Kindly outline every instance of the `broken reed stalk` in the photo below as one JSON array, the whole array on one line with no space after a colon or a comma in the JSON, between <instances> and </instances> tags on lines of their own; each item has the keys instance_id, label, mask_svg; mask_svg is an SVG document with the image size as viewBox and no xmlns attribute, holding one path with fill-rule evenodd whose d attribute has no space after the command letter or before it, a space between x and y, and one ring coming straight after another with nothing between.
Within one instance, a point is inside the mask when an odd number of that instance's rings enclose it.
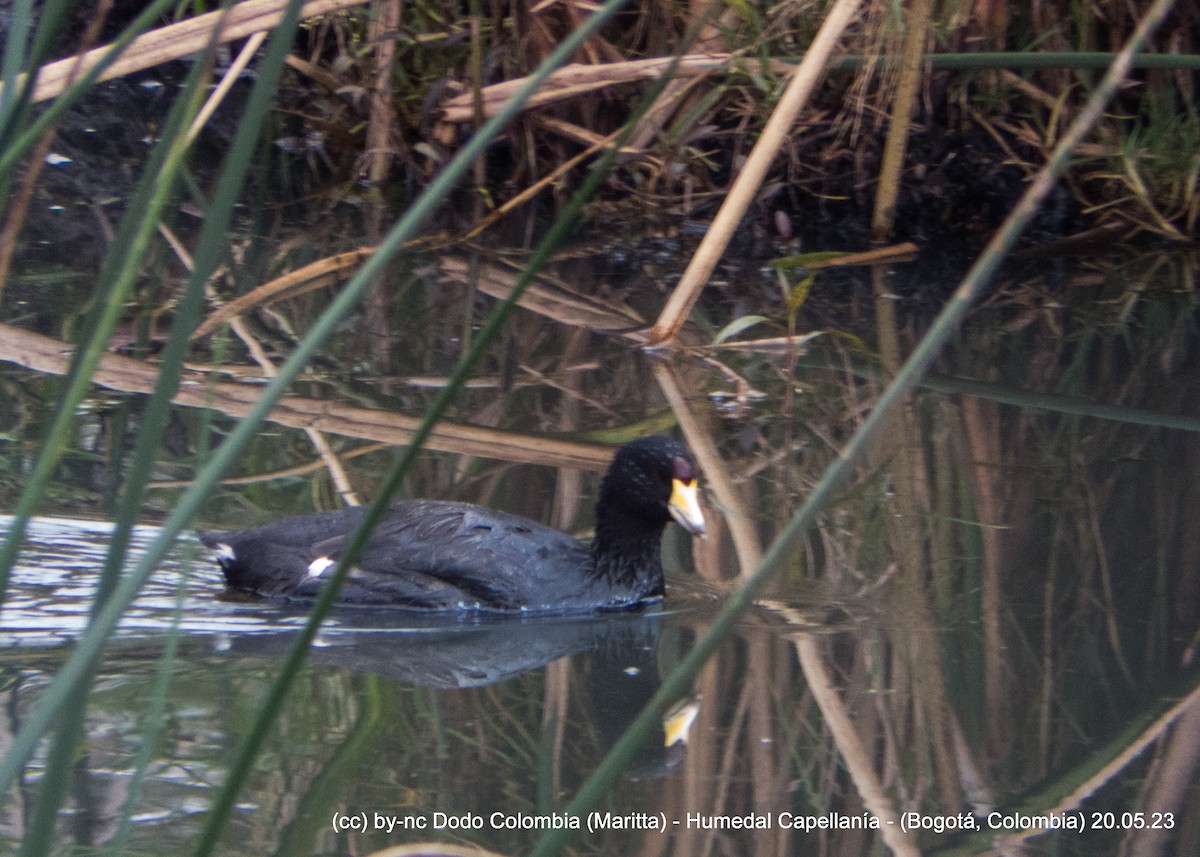
<instances>
[{"instance_id":1,"label":"broken reed stalk","mask_svg":"<svg viewBox=\"0 0 1200 857\"><path fill-rule=\"evenodd\" d=\"M386 0L377 4L370 24L369 39L374 48L372 63L374 78L369 94L369 108L366 136L366 173L370 187L376 188L386 180L397 152L394 143L396 109L393 94L393 77L395 73L396 39L392 37L401 27L401 10L399 0Z\"/></svg>"},{"instance_id":2,"label":"broken reed stalk","mask_svg":"<svg viewBox=\"0 0 1200 857\"><path fill-rule=\"evenodd\" d=\"M220 82L210 95L192 123L187 133L187 140L192 143L224 100L241 74L249 64L268 36L265 30L253 35L247 40L242 49L223 75Z\"/></svg>"},{"instance_id":3,"label":"broken reed stalk","mask_svg":"<svg viewBox=\"0 0 1200 857\"><path fill-rule=\"evenodd\" d=\"M819 80L840 37L861 5L861 0L838 0L826 18L791 80L721 208L658 319L648 334L649 347L667 346L673 341L758 190L769 166L787 138L798 114Z\"/></svg>"},{"instance_id":4,"label":"broken reed stalk","mask_svg":"<svg viewBox=\"0 0 1200 857\"><path fill-rule=\"evenodd\" d=\"M724 513L724 518L738 558L739 577L747 577L761 562L762 549L753 517L748 511L744 500L733 481L727 463L722 459L701 418L696 414L682 388L675 367L663 360L652 360L650 365L658 385L676 418L685 440L699 462L707 487Z\"/></svg>"},{"instance_id":5,"label":"broken reed stalk","mask_svg":"<svg viewBox=\"0 0 1200 857\"><path fill-rule=\"evenodd\" d=\"M290 272L255 288L249 292L222 305L207 317L190 337L194 340L208 336L223 324L257 307L285 297L292 298L349 279L353 274L375 251L376 247L361 247L357 249L321 259Z\"/></svg>"},{"instance_id":6,"label":"broken reed stalk","mask_svg":"<svg viewBox=\"0 0 1200 857\"><path fill-rule=\"evenodd\" d=\"M518 463L532 463L602 472L611 459L611 448L594 444L549 438L527 438L501 430L443 422L436 428L427 445L431 449ZM328 433L401 447L408 445L421 419L387 411L331 403L299 396L281 396L269 417L273 423L299 429L316 428ZM184 407L213 409L231 417L244 417L254 409L262 396L263 386L210 380L205 373L184 369L180 386L171 401ZM71 367L73 344L0 323L0 363L12 363L42 374L66 376ZM152 393L160 366L119 354L105 352L91 378L94 385L128 393Z\"/></svg>"},{"instance_id":7,"label":"broken reed stalk","mask_svg":"<svg viewBox=\"0 0 1200 857\"><path fill-rule=\"evenodd\" d=\"M226 42L273 29L282 20L288 0L249 0L226 10L218 10L146 33L131 42L123 56L119 58L100 76L101 81L111 79L196 53L207 45L215 28L220 27L219 42ZM45 65L38 72L38 78L31 95L31 101L37 102L56 97L64 91L74 76L80 76L97 64L113 46L109 45L86 52L81 59L74 56ZM367 0L311 0L302 7L300 14L302 20L363 4Z\"/></svg>"},{"instance_id":8,"label":"broken reed stalk","mask_svg":"<svg viewBox=\"0 0 1200 857\"><path fill-rule=\"evenodd\" d=\"M907 20L902 51L899 81L896 90L883 155L871 226L871 240L881 244L890 238L893 230L896 201L902 176L907 141L922 76L925 49L932 10L932 0L914 0Z\"/></svg>"},{"instance_id":9,"label":"broken reed stalk","mask_svg":"<svg viewBox=\"0 0 1200 857\"><path fill-rule=\"evenodd\" d=\"M525 106L526 112L545 106L583 97L620 85L641 81L654 81L670 67L676 77L692 77L706 74L727 64L731 55L726 53L713 54L690 54L678 57L668 56L600 64L574 63L563 67L550 76L545 87L533 96ZM485 118L495 114L528 79L523 77L488 85L479 90L480 109ZM441 104L440 122L452 124L474 121L476 97L475 91L466 91L451 97Z\"/></svg>"}]
</instances>

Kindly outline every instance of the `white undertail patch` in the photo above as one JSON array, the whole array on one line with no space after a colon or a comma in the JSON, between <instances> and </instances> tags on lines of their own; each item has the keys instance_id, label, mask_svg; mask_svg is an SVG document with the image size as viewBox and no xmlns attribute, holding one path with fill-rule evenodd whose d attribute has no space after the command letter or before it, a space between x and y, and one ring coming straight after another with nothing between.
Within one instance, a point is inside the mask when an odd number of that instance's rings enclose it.
<instances>
[{"instance_id":1,"label":"white undertail patch","mask_svg":"<svg viewBox=\"0 0 1200 857\"><path fill-rule=\"evenodd\" d=\"M225 543L218 543L216 547L218 558L223 560L234 561L236 558L235 552L231 546Z\"/></svg>"},{"instance_id":2,"label":"white undertail patch","mask_svg":"<svg viewBox=\"0 0 1200 857\"><path fill-rule=\"evenodd\" d=\"M335 564L331 558L322 556L312 561L309 565L307 571L307 577L314 578L320 577L322 573Z\"/></svg>"}]
</instances>

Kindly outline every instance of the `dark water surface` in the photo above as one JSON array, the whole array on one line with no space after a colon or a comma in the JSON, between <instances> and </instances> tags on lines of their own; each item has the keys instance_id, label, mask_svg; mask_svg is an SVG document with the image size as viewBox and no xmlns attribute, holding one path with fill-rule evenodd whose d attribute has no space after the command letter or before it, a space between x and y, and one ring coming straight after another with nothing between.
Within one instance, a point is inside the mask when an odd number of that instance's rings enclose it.
<instances>
[{"instance_id":1,"label":"dark water surface","mask_svg":"<svg viewBox=\"0 0 1200 857\"><path fill-rule=\"evenodd\" d=\"M1200 482L1200 355L1192 260L1124 259L1017 273L993 296L796 549L789 567L719 648L684 701L593 815L575 820L562 811L669 669L693 646L738 578L751 570L875 400L884 374L873 347L889 304L899 312L890 334L910 350L937 302L908 269L878 301L854 274L818 280L801 326L829 334L792 353L766 342L685 353L667 365L650 360L623 337L617 298L652 314L664 290L647 258L620 287L598 286L576 260L559 271L591 298L550 290L519 312L449 423L489 430L479 437L439 436L405 483L403 494L484 502L586 535L605 449L624 438L661 429L686 437L702 460L712 536L693 544L676 529L664 541L670 593L659 609L613 616L491 619L338 611L325 626L244 788L218 851L222 854L362 855L411 842L474 844L508 856L529 852L545 828L580 823L574 854L847 855L890 853L1194 855L1200 847L1200 717L1194 661L1200 617ZM58 833L56 853L187 854L304 616L302 611L228 598L206 549L181 539L128 613L100 665ZM96 388L41 517L33 522L0 615L0 745L17 732L85 626L107 543L112 477L137 430L139 397ZM395 278L391 340L372 341L366 315L348 323L294 394L329 410L325 430L358 494L371 498L394 454L363 413L419 416L503 276L462 292L469 259L448 256ZM267 424L203 512L205 527L241 526L340 502L297 419ZM203 454L232 425L217 387L211 416L186 402L177 411L133 547L143 551ZM11 509L53 408L58 380L4 363L3 509ZM756 271L700 306L689 341L705 347L735 315L751 311L775 318L737 339L778 337L783 309ZM47 750L43 747L3 806L0 847L16 847L30 823ZM540 438L565 435L595 452L587 468L570 467ZM301 329L324 300L310 296L280 306ZM235 342L224 361L254 373Z\"/></svg>"}]
</instances>

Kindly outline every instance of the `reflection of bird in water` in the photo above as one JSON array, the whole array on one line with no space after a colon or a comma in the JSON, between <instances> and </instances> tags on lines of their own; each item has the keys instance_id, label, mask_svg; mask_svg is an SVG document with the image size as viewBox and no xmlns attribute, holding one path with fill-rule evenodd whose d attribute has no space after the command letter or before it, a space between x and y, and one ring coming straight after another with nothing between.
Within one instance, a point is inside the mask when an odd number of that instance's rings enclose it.
<instances>
[{"instance_id":1,"label":"reflection of bird in water","mask_svg":"<svg viewBox=\"0 0 1200 857\"><path fill-rule=\"evenodd\" d=\"M444 689L478 687L509 680L527 671L539 669L557 659L599 652L626 660L643 657L638 651L656 651L660 618L652 613L629 611L604 615L480 616L405 613L348 608L337 610L309 655L314 664L382 676L416 686ZM297 631L289 629L267 634L259 633L234 636L224 641L223 654L259 658L281 658L291 651ZM295 618L296 614L284 612L280 615ZM649 693L658 687L656 677Z\"/></svg>"},{"instance_id":2,"label":"reflection of bird in water","mask_svg":"<svg viewBox=\"0 0 1200 857\"><path fill-rule=\"evenodd\" d=\"M596 537L590 548L561 532L521 517L469 504L423 500L401 501L388 510L377 524L338 596L344 602L427 610L514 611L575 611L625 608L661 598L664 590L660 551L661 532L672 518L692 534L704 534L704 520L698 504L697 466L685 447L665 437L649 437L621 446L603 480L596 506ZM216 551L229 587L268 596L308 599L316 596L364 517L364 508L287 518L259 527L232 533L201 533L201 540Z\"/></svg>"},{"instance_id":3,"label":"reflection of bird in water","mask_svg":"<svg viewBox=\"0 0 1200 857\"><path fill-rule=\"evenodd\" d=\"M689 740L691 729L698 715L702 698L700 693L676 703L663 716L664 740L664 746L669 748L678 744L686 746Z\"/></svg>"},{"instance_id":4,"label":"reflection of bird in water","mask_svg":"<svg viewBox=\"0 0 1200 857\"><path fill-rule=\"evenodd\" d=\"M614 636L606 646L597 649L587 656L585 664L591 718L601 749L607 751L621 736L658 690L661 682L658 666L657 622L653 625L654 637L645 636L640 641L632 635ZM689 731L699 711L700 695L679 701L663 714L660 728L653 733L639 750L630 770L630 778L636 781L658 779L668 774L685 759ZM613 642L625 640L619 646Z\"/></svg>"}]
</instances>

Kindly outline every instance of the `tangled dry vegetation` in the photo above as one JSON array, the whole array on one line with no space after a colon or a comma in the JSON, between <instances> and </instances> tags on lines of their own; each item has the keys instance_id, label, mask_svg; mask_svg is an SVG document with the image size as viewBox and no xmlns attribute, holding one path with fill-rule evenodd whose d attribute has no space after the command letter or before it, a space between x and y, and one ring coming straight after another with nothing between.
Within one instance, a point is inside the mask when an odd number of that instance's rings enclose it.
<instances>
[{"instance_id":1,"label":"tangled dry vegetation","mask_svg":"<svg viewBox=\"0 0 1200 857\"><path fill-rule=\"evenodd\" d=\"M825 0L790 0L771 6L730 4L719 9L646 0L629 9L617 25L595 39L541 91L475 179L492 209L534 191L554 195L573 185L592 155L628 120L637 124L591 218L610 223L645 222L649 211L671 220L709 217L769 116L788 74L807 48L829 5ZM942 7L927 28L925 70L908 135L908 151L897 204L900 220L928 232L948 223L989 229L1040 165L1100 73L1080 52L1115 50L1130 35L1147 1L1118 4L963 2ZM409 187L426 181L467 133L494 110L586 11L576 4L477 4L465 18L453 5L378 0L372 18L364 8L328 16L310 27L295 68L324 94L302 93L296 135L322 148L321 173L344 179L404 176ZM1094 227L1191 239L1197 230L1200 139L1196 94L1200 8L1182 3L1151 45L1169 67L1140 70L1080 158L1069 185L1073 203L1046 230L1064 234ZM901 69L902 39L922 3L894 4L871 0L841 42L845 57L830 73L762 187L757 202L766 222L801 219L814 212L843 225L869 212L879 176L883 142ZM672 81L640 116L632 115L641 95L676 55ZM393 71L379 75L381 61Z\"/></svg>"},{"instance_id":2,"label":"tangled dry vegetation","mask_svg":"<svg viewBox=\"0 0 1200 857\"><path fill-rule=\"evenodd\" d=\"M869 0L841 40L841 53L764 181L756 199L760 221L786 233L797 224L821 222L838 235L862 233L878 188L895 183L896 238L914 238L947 229L986 232L1007 211L1029 175L1038 169L1098 78L1107 58L1091 52L1114 51L1126 40L1150 2L1017 4L1000 0L958 0L934 10L929 0L900 4ZM664 0L640 0L586 46L544 86L475 174L473 219L487 225L533 199L554 208L624 124L635 126L590 218L600 225L635 223L638 233L712 215L832 4L827 0L685 5ZM332 204L365 193L402 205L437 172L457 146L519 86L522 80L589 12L583 3L452 3L435 0L312 0L304 6L308 21L289 61L293 78L279 93L277 145L306 197ZM1179 240L1194 239L1199 213L1200 129L1196 99L1200 6L1182 2L1149 44L1154 67L1140 67L1102 126L1081 151L1069 183L1070 201L1043 217L1044 235L1054 237L1100 228L1107 235L1149 232ZM161 29L132 68L141 68L198 50L212 30L212 13ZM223 25L225 40L240 41L277 18L285 0L252 0L235 7ZM899 120L892 104L904 89L905 32L917 32L915 108ZM905 122L903 170L881 181L884 139L895 122ZM43 73L35 99L48 97L71 74L70 59ZM638 105L654 80L670 69L671 80L648 105Z\"/></svg>"}]
</instances>

